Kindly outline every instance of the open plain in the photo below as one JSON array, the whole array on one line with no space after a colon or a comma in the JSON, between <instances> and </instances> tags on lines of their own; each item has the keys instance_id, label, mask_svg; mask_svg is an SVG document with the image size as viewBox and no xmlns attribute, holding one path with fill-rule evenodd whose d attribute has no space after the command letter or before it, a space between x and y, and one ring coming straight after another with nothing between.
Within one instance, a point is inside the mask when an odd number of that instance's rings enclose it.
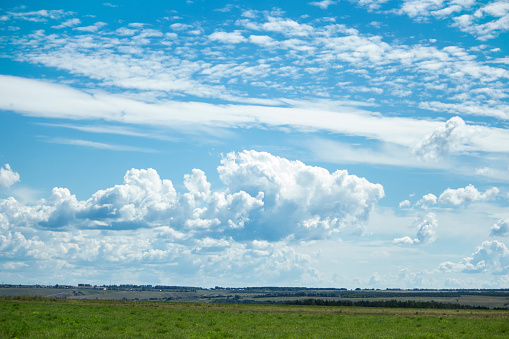
<instances>
[{"instance_id":1,"label":"open plain","mask_svg":"<svg viewBox=\"0 0 509 339\"><path fill-rule=\"evenodd\" d=\"M402 309L269 305L224 304L206 303L176 303L117 301L69 300L25 297L21 298L2 298L0 302L0 338L59 338L63 337L84 338L149 338L160 337L183 338L401 338L506 338L509 334L509 311L479 310L458 310Z\"/></svg>"}]
</instances>

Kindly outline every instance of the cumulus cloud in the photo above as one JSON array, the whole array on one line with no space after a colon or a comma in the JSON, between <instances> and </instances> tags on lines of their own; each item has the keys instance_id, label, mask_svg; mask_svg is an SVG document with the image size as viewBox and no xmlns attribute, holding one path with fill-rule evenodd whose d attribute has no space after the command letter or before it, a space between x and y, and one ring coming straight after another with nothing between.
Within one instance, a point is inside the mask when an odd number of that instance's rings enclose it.
<instances>
[{"instance_id":1,"label":"cumulus cloud","mask_svg":"<svg viewBox=\"0 0 509 339\"><path fill-rule=\"evenodd\" d=\"M440 196L438 200L441 203L453 205L458 206L464 203L467 203L479 201L487 201L495 199L499 193L499 189L496 187L488 188L483 194L472 185L471 184L463 188L453 189L449 188L444 191Z\"/></svg>"},{"instance_id":2,"label":"cumulus cloud","mask_svg":"<svg viewBox=\"0 0 509 339\"><path fill-rule=\"evenodd\" d=\"M419 206L423 208L423 209L427 209L431 206L436 204L437 202L437 197L434 195L430 193L421 198L416 204L416 206Z\"/></svg>"},{"instance_id":3,"label":"cumulus cloud","mask_svg":"<svg viewBox=\"0 0 509 339\"><path fill-rule=\"evenodd\" d=\"M12 171L12 170L9 164L5 164L4 167L0 167L0 187L9 187L20 180L20 175L16 172Z\"/></svg>"},{"instance_id":4,"label":"cumulus cloud","mask_svg":"<svg viewBox=\"0 0 509 339\"><path fill-rule=\"evenodd\" d=\"M509 234L509 219L505 218L503 218L499 220L491 227L490 231L490 235L493 236L504 236L508 234Z\"/></svg>"},{"instance_id":5,"label":"cumulus cloud","mask_svg":"<svg viewBox=\"0 0 509 339\"><path fill-rule=\"evenodd\" d=\"M85 32L96 32L103 27L107 25L106 23L102 22L98 22L93 25L81 27L77 27L73 28L75 30Z\"/></svg>"},{"instance_id":6,"label":"cumulus cloud","mask_svg":"<svg viewBox=\"0 0 509 339\"><path fill-rule=\"evenodd\" d=\"M232 43L234 44L244 42L248 40L243 36L241 34L238 30L233 32L215 32L209 35L209 39L215 41L219 41L225 43Z\"/></svg>"},{"instance_id":7,"label":"cumulus cloud","mask_svg":"<svg viewBox=\"0 0 509 339\"><path fill-rule=\"evenodd\" d=\"M35 22L47 22L48 19L57 20L63 17L68 16L74 14L71 12L66 12L62 10L47 10L43 9L36 11L14 12L7 12L8 17L15 19L30 21Z\"/></svg>"},{"instance_id":8,"label":"cumulus cloud","mask_svg":"<svg viewBox=\"0 0 509 339\"><path fill-rule=\"evenodd\" d=\"M250 35L249 37L249 41L252 43L259 45L267 46L268 47L277 44L277 42L272 38L266 35Z\"/></svg>"},{"instance_id":9,"label":"cumulus cloud","mask_svg":"<svg viewBox=\"0 0 509 339\"><path fill-rule=\"evenodd\" d=\"M397 238L393 240L393 244L400 245L406 245L429 244L436 240L436 229L438 225L436 214L432 213L428 213L419 219L415 222L415 226L417 229L417 233L415 239L407 236L401 238Z\"/></svg>"},{"instance_id":10,"label":"cumulus cloud","mask_svg":"<svg viewBox=\"0 0 509 339\"><path fill-rule=\"evenodd\" d=\"M454 18L455 26L456 26L463 31L471 34L482 40L488 40L496 37L503 32L509 30L509 3L506 1L494 1L479 8L472 14L465 14Z\"/></svg>"},{"instance_id":11,"label":"cumulus cloud","mask_svg":"<svg viewBox=\"0 0 509 339\"><path fill-rule=\"evenodd\" d=\"M432 133L427 136L413 149L413 153L417 155L417 157L423 160L436 160L451 153L463 150L465 145L474 134L472 130L466 129L466 123L459 117L454 117L450 119L443 125L435 129Z\"/></svg>"},{"instance_id":12,"label":"cumulus cloud","mask_svg":"<svg viewBox=\"0 0 509 339\"><path fill-rule=\"evenodd\" d=\"M399 208L407 207L411 205L409 204L411 204L409 200L404 200L399 203Z\"/></svg>"},{"instance_id":13,"label":"cumulus cloud","mask_svg":"<svg viewBox=\"0 0 509 339\"><path fill-rule=\"evenodd\" d=\"M337 1L333 0L321 0L323 1L318 1L310 2L309 4L313 6L316 6L322 9L327 9L329 6L337 3Z\"/></svg>"},{"instance_id":14,"label":"cumulus cloud","mask_svg":"<svg viewBox=\"0 0 509 339\"><path fill-rule=\"evenodd\" d=\"M161 179L155 169L131 169L125 174L123 184L97 191L88 200L80 201L66 188L54 188L50 198L41 200L33 205L24 205L11 197L0 201L0 210L9 224L47 229L100 229L123 230L169 226L176 231L213 235L217 237L228 236L238 239L259 239L275 241L291 236L298 239L325 238L350 228L356 231L362 228L376 202L384 195L382 186L339 170L331 174L324 168L308 166L298 161L292 161L261 152L245 151L226 155L218 168L220 178L227 188L222 191L213 191L203 171L196 169L183 177L186 192L178 193L169 179Z\"/></svg>"},{"instance_id":15,"label":"cumulus cloud","mask_svg":"<svg viewBox=\"0 0 509 339\"><path fill-rule=\"evenodd\" d=\"M389 1L390 0L351 0L358 3L358 5L365 7L366 7L370 10L374 10L378 9L385 3Z\"/></svg>"},{"instance_id":16,"label":"cumulus cloud","mask_svg":"<svg viewBox=\"0 0 509 339\"><path fill-rule=\"evenodd\" d=\"M298 161L292 161L263 152L246 151L226 154L218 168L220 179L227 188L215 191L202 170L194 169L183 177L183 192L178 192L170 180L161 178L155 169L132 169L127 171L121 184L98 191L86 200L80 200L66 188L54 188L49 197L30 204L21 203L12 197L0 200L0 248L5 259L2 265L11 270L39 269L43 263L64 268L92 268L99 262L107 262L126 267L136 263L155 263L169 271L182 276L218 277L227 274L236 281L246 283L251 279L263 283L293 284L298 281L316 281L318 273L313 267L316 255L300 253L289 245L294 241L328 238L335 234L358 230L367 219L373 207L384 194L382 186L339 170L332 173L323 168L308 166ZM17 265L21 261L28 266Z\"/></svg>"},{"instance_id":17,"label":"cumulus cloud","mask_svg":"<svg viewBox=\"0 0 509 339\"><path fill-rule=\"evenodd\" d=\"M264 238L289 236L295 230L297 234L310 234L321 237L335 233L348 226L357 227L367 220L369 213L379 198L384 196L383 186L371 183L365 179L350 174L345 170L340 170L330 173L324 168L307 166L299 161L291 161L262 152L246 151L236 154L230 152L222 161L222 165L218 169L221 180L233 191L244 191L253 196L264 193L264 213L257 222L251 225L253 233L264 234ZM274 228L272 224L279 225ZM294 230L289 228L297 226Z\"/></svg>"},{"instance_id":18,"label":"cumulus cloud","mask_svg":"<svg viewBox=\"0 0 509 339\"><path fill-rule=\"evenodd\" d=\"M397 238L393 240L393 243L397 245L411 245L415 243L414 239L408 236L405 236L401 238Z\"/></svg>"},{"instance_id":19,"label":"cumulus cloud","mask_svg":"<svg viewBox=\"0 0 509 339\"><path fill-rule=\"evenodd\" d=\"M467 273L478 273L485 272L495 274L505 274L509 273L509 251L504 243L494 240L496 241L484 241L481 246L478 247L471 257L466 257L460 263L446 262L440 264L439 269L446 272L457 271Z\"/></svg>"},{"instance_id":20,"label":"cumulus cloud","mask_svg":"<svg viewBox=\"0 0 509 339\"><path fill-rule=\"evenodd\" d=\"M61 25L52 26L52 28L59 29L68 27L72 27L77 25L81 23L81 20L76 18L72 18L74 19L70 19L60 24Z\"/></svg>"},{"instance_id":21,"label":"cumulus cloud","mask_svg":"<svg viewBox=\"0 0 509 339\"><path fill-rule=\"evenodd\" d=\"M105 231L99 234L94 231L69 231L61 232L39 231L35 236L18 232L4 232L0 234L0 250L2 251L4 268L12 270L21 269L36 272L41 279L56 279L59 272L68 281L70 268L83 279L98 279L105 265L114 264L120 271L110 271L110 277L122 271L128 271L134 273L122 278L131 281L141 280L145 283L165 279L172 281L186 281L195 285L210 286L214 283L230 284L234 281L242 286L248 285L254 281L264 284L277 283L288 285L316 278L317 272L313 267L315 260L312 255L300 253L284 243L278 242L274 243L254 241L240 243L228 238L210 238L194 239L187 237L176 237L177 233L168 231L167 227L160 228L117 231ZM25 263L22 267L19 262Z\"/></svg>"}]
</instances>

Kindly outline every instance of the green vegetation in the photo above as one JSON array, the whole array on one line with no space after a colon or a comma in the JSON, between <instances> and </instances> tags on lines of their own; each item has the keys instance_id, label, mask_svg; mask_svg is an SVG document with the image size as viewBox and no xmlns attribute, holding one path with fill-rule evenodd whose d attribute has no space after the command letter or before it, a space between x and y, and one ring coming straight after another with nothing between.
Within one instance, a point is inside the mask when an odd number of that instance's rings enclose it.
<instances>
[{"instance_id":1,"label":"green vegetation","mask_svg":"<svg viewBox=\"0 0 509 339\"><path fill-rule=\"evenodd\" d=\"M394 299L390 300L375 300L377 301L363 300L356 301L344 300L335 301L333 300L311 299L289 301L285 304L292 305L304 305L327 306L347 306L370 307L397 308L418 308L441 309L490 309L485 306L473 306L449 303L442 303L433 301L413 301L415 300L399 301Z\"/></svg>"},{"instance_id":2,"label":"green vegetation","mask_svg":"<svg viewBox=\"0 0 509 339\"><path fill-rule=\"evenodd\" d=\"M57 338L62 337L85 338L152 338L156 337L181 338L324 338L331 337L354 338L457 338L470 337L507 338L509 334L509 310L466 310L404 309L279 305L218 304L210 303L178 303L58 299L35 297L17 297L13 298L0 298L0 338Z\"/></svg>"}]
</instances>

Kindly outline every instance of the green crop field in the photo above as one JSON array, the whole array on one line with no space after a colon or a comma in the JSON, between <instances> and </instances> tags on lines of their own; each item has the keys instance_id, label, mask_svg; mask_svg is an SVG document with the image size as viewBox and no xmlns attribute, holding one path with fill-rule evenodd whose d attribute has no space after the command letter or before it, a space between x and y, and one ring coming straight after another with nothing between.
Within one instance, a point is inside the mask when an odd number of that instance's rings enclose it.
<instances>
[{"instance_id":1,"label":"green crop field","mask_svg":"<svg viewBox=\"0 0 509 339\"><path fill-rule=\"evenodd\" d=\"M426 309L400 309L271 305L223 304L205 303L182 303L57 299L34 297L0 298L0 338L159 338L365 338L509 338L509 310L448 310Z\"/></svg>"}]
</instances>

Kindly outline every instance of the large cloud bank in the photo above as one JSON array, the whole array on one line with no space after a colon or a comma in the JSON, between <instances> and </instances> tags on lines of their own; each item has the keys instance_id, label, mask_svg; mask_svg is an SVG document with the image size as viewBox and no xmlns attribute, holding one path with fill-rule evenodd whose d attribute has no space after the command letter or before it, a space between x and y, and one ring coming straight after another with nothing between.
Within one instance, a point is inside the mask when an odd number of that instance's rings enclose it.
<instances>
[{"instance_id":1,"label":"large cloud bank","mask_svg":"<svg viewBox=\"0 0 509 339\"><path fill-rule=\"evenodd\" d=\"M54 188L49 199L40 201L31 206L22 204L11 197L0 202L0 210L10 225L55 229L68 228L93 229L131 229L169 226L177 230L194 233L225 234L233 237L276 241L289 236L301 238L325 238L346 228L352 227L356 229L366 221L373 206L384 194L382 186L339 170L331 174L324 168L307 166L298 161L292 161L269 154L252 151L245 151L237 154L231 153L223 158L218 169L221 181L227 186L226 190L213 192L204 172L196 168L184 177L185 193L177 193L171 181L160 177L154 169L131 169L124 175L124 184L98 191L85 201L79 201L67 188Z\"/></svg>"},{"instance_id":2,"label":"large cloud bank","mask_svg":"<svg viewBox=\"0 0 509 339\"><path fill-rule=\"evenodd\" d=\"M367 219L371 210L384 193L382 186L342 171L331 173L324 168L308 166L298 161L291 161L265 153L246 151L226 155L218 168L220 178L227 188L214 192L204 172L196 168L184 177L185 192L177 192L170 179L161 179L155 169L131 169L125 174L123 184L97 191L88 200L80 201L67 188L54 188L50 197L29 205L18 201L12 197L0 200L0 247L4 269L24 268L28 265L50 265L54 268L90 269L98 260L126 267L132 262L171 265L171 272L164 276L184 276L188 273L216 277L221 272L238 272L246 278L246 272L260 282L264 282L263 273L271 272L271 282L277 281L278 275L287 283L313 277L316 272L309 267L313 257L295 251L287 242L329 238L342 232L358 231Z\"/></svg>"}]
</instances>

